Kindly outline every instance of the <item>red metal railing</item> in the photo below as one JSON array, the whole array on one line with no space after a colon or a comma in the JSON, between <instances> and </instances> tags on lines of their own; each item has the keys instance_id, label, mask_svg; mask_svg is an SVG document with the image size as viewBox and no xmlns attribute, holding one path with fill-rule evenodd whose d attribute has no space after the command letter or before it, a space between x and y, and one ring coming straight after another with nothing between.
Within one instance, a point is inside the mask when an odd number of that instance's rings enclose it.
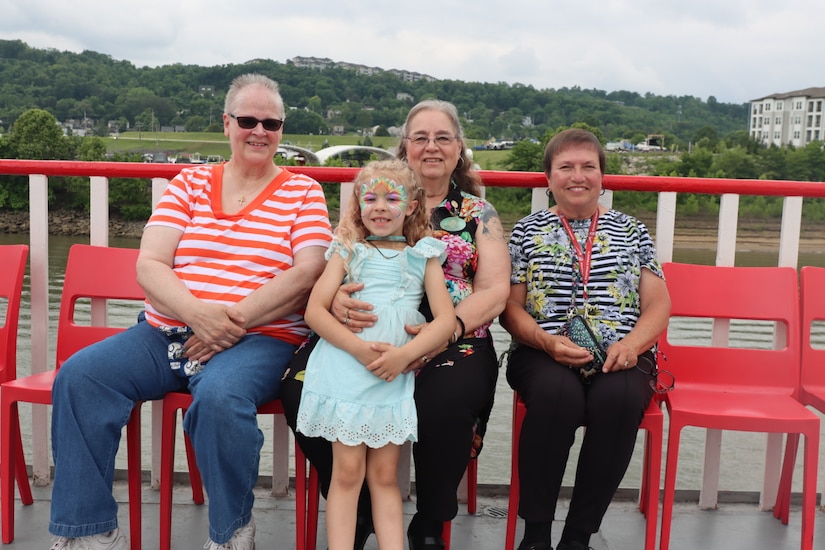
<instances>
[{"instance_id":1,"label":"red metal railing","mask_svg":"<svg viewBox=\"0 0 825 550\"><path fill-rule=\"evenodd\" d=\"M739 195L785 196L779 236L779 265L797 266L803 198L825 198L825 183L769 180L745 180L607 175L604 182L607 192L601 201L610 206L613 191L639 191L659 194L655 232L657 250L662 261L671 261L675 232L676 198L680 192L721 195L717 242L717 265L733 265L736 252ZM146 178L152 180L154 204L170 179L187 165L143 163L15 160L0 159L0 174L29 176L30 190L30 270L31 336L33 342L52 341L48 331L48 197L47 186L49 176L82 176L90 178L91 194L90 214L91 244L108 245L108 185L111 178ZM547 206L546 181L543 173L480 171L486 187L532 187L532 207L534 211ZM47 417L41 407L34 407L32 414L32 450L35 481L49 479L49 459ZM305 174L321 182L342 184L342 205L352 191L347 183L353 181L357 167L288 167L292 171ZM701 507L711 507L715 504L717 476L706 468L714 463L718 472L720 437L709 431ZM768 462L763 490L763 507L769 507L776 492L778 468L781 437L768 440ZM288 461L283 441L288 440L285 426L274 436L277 441L273 463L273 492L288 485ZM32 346L32 373L47 369L47 346ZM156 461L153 461L153 472L157 472Z\"/></svg>"}]
</instances>

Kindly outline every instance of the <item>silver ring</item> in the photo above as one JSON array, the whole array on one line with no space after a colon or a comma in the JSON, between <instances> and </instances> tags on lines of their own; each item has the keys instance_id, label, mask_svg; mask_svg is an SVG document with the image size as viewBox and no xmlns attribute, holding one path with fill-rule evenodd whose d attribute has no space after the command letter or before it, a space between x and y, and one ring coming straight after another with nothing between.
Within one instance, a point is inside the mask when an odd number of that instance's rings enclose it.
<instances>
[{"instance_id":1,"label":"silver ring","mask_svg":"<svg viewBox=\"0 0 825 550\"><path fill-rule=\"evenodd\" d=\"M348 326L348 324L350 320L348 316L344 319L343 323Z\"/></svg>"},{"instance_id":2,"label":"silver ring","mask_svg":"<svg viewBox=\"0 0 825 550\"><path fill-rule=\"evenodd\" d=\"M422 364L427 364L430 360L430 358L426 355L425 355L421 358Z\"/></svg>"},{"instance_id":3,"label":"silver ring","mask_svg":"<svg viewBox=\"0 0 825 550\"><path fill-rule=\"evenodd\" d=\"M627 368L629 364L629 361L625 361L624 363L624 367Z\"/></svg>"}]
</instances>

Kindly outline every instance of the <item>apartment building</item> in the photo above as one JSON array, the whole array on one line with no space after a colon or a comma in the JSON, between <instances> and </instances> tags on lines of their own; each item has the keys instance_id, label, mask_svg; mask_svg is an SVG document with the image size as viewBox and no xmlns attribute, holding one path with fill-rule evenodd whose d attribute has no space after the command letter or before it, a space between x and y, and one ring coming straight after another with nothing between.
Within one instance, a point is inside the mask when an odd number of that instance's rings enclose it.
<instances>
[{"instance_id":1,"label":"apartment building","mask_svg":"<svg viewBox=\"0 0 825 550\"><path fill-rule=\"evenodd\" d=\"M751 100L749 131L750 136L766 146L773 144L780 146L790 144L798 148L814 141L825 141L825 87L812 87L801 90L770 95L762 98Z\"/></svg>"},{"instance_id":2,"label":"apartment building","mask_svg":"<svg viewBox=\"0 0 825 550\"><path fill-rule=\"evenodd\" d=\"M287 61L298 67L322 70L333 67L357 72L362 75L368 76L378 74L384 72L388 72L407 82L416 82L422 80L431 82L437 80L433 77L428 75L410 71L394 69L386 71L379 67L370 67L358 64L346 62L337 62L327 58L323 58L296 56Z\"/></svg>"}]
</instances>

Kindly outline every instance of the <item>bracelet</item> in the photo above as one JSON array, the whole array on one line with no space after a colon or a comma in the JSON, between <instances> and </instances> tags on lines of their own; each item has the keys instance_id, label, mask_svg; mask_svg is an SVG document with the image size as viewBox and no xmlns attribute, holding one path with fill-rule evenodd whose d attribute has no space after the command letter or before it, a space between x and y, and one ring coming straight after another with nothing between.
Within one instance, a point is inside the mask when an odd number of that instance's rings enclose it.
<instances>
[{"instance_id":1,"label":"bracelet","mask_svg":"<svg viewBox=\"0 0 825 550\"><path fill-rule=\"evenodd\" d=\"M456 314L456 319L461 327L461 332L453 332L453 339L450 343L454 343L463 338L466 332L466 326L462 319Z\"/></svg>"}]
</instances>

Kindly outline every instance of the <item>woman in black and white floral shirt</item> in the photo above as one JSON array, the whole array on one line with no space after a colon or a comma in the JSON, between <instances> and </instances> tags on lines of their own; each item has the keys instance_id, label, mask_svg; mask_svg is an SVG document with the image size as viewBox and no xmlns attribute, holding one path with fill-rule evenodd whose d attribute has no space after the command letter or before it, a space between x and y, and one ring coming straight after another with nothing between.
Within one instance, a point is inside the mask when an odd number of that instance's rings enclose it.
<instances>
[{"instance_id":1,"label":"woman in black and white floral shirt","mask_svg":"<svg viewBox=\"0 0 825 550\"><path fill-rule=\"evenodd\" d=\"M555 205L525 217L514 226L509 243L512 267L510 296L500 322L515 339L507 367L507 379L528 407L521 434L519 454L520 495L519 514L525 521L525 534L518 550L551 550L551 525L569 453L578 426L586 426L570 508L557 550L587 550L591 534L596 532L629 463L640 422L654 390L650 373L655 372L655 342L668 324L670 301L662 270L646 227L633 217L599 205L606 156L597 138L590 132L573 128L557 134L547 145L543 164Z\"/></svg>"}]
</instances>

